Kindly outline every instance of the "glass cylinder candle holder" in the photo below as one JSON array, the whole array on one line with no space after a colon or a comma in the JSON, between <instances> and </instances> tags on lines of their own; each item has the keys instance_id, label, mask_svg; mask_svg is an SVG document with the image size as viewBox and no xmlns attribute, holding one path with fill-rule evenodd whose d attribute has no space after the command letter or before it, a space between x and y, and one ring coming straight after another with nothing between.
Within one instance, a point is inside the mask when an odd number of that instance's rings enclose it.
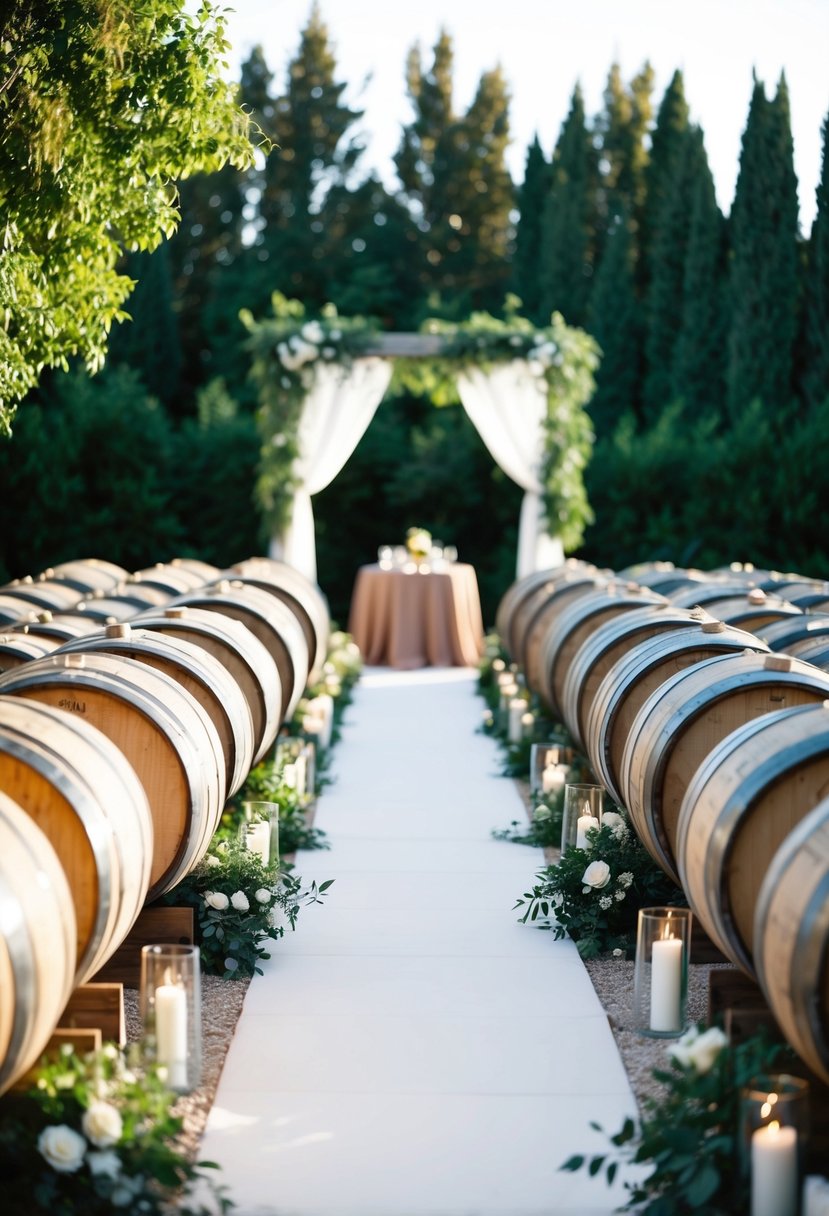
<instances>
[{"instance_id":1,"label":"glass cylinder candle holder","mask_svg":"<svg viewBox=\"0 0 829 1216\"><path fill-rule=\"evenodd\" d=\"M743 1174L750 1179L751 1216L798 1216L800 1209L800 1192L809 1132L808 1083L803 1079L787 1074L762 1074L753 1078L741 1093L741 1145Z\"/></svg>"},{"instance_id":2,"label":"glass cylinder candle holder","mask_svg":"<svg viewBox=\"0 0 829 1216\"><path fill-rule=\"evenodd\" d=\"M604 789L601 785L581 783L564 784L564 796L561 849L562 855L571 847L584 848L588 846L587 833L592 829L599 829L601 822Z\"/></svg>"},{"instance_id":3,"label":"glass cylinder candle holder","mask_svg":"<svg viewBox=\"0 0 829 1216\"><path fill-rule=\"evenodd\" d=\"M533 743L531 748L529 778L531 795L555 794L564 788L569 770L569 760L570 750L552 741Z\"/></svg>"},{"instance_id":4,"label":"glass cylinder candle holder","mask_svg":"<svg viewBox=\"0 0 829 1216\"><path fill-rule=\"evenodd\" d=\"M249 850L258 854L264 865L279 865L279 804L271 801L246 801L242 803L245 817L241 827L242 841Z\"/></svg>"},{"instance_id":5,"label":"glass cylinder candle holder","mask_svg":"<svg viewBox=\"0 0 829 1216\"><path fill-rule=\"evenodd\" d=\"M802 1209L801 1216L829 1216L829 1178L818 1175L809 1175L804 1180L802 1194Z\"/></svg>"},{"instance_id":6,"label":"glass cylinder candle holder","mask_svg":"<svg viewBox=\"0 0 829 1216\"><path fill-rule=\"evenodd\" d=\"M687 989L692 919L692 912L688 908L655 907L640 909L638 916L634 979L634 1029L646 1036L661 1038L678 1038L687 1028Z\"/></svg>"},{"instance_id":7,"label":"glass cylinder candle holder","mask_svg":"<svg viewBox=\"0 0 829 1216\"><path fill-rule=\"evenodd\" d=\"M142 1022L144 1051L148 1059L166 1069L166 1082L170 1089L184 1094L198 1087L201 1079L201 1001L200 952L196 945L154 944L142 946L139 1000L139 1009Z\"/></svg>"}]
</instances>

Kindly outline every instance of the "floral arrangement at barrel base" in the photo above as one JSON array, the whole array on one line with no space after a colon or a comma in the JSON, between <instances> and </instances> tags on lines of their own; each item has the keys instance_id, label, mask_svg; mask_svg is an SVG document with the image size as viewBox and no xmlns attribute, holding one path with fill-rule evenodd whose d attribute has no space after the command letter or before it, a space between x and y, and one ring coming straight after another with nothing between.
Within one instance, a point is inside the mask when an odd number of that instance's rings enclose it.
<instances>
[{"instance_id":1,"label":"floral arrangement at barrel base","mask_svg":"<svg viewBox=\"0 0 829 1216\"><path fill-rule=\"evenodd\" d=\"M494 839L543 848L560 848L563 814L564 788L539 798L533 809L529 823L526 819L522 822L513 820L507 829L493 829L492 834Z\"/></svg>"},{"instance_id":2,"label":"floral arrangement at barrel base","mask_svg":"<svg viewBox=\"0 0 829 1216\"><path fill-rule=\"evenodd\" d=\"M227 979L249 977L255 972L262 973L258 963L272 957L266 947L269 940L276 941L284 935L286 928L294 930L301 907L323 902L322 897L332 884L330 880L303 888L302 879L287 868L264 864L258 854L245 847L239 840L229 839L217 843L196 868L176 887L163 898L165 903L192 907L195 913L196 941L200 948L202 969L205 973L220 975Z\"/></svg>"},{"instance_id":3,"label":"floral arrangement at barrel base","mask_svg":"<svg viewBox=\"0 0 829 1216\"><path fill-rule=\"evenodd\" d=\"M517 902L515 908L524 908L521 923L534 922L540 927L552 929L557 939L567 935L574 941L581 956L588 960L610 951L618 956L633 954L638 910L642 906L679 904L683 895L672 881L657 867L630 827L622 810L603 813L601 828L588 830L586 848L569 847L557 865L550 866L537 875L539 882Z\"/></svg>"},{"instance_id":4,"label":"floral arrangement at barrel base","mask_svg":"<svg viewBox=\"0 0 829 1216\"><path fill-rule=\"evenodd\" d=\"M132 1065L114 1045L107 1044L100 1051L81 1057L65 1046L56 1059L37 1068L30 1088L5 1094L0 1101L0 1208L5 1216L102 1216L116 1212L161 1216L173 1210L181 1216L207 1216L207 1212L226 1212L234 1205L204 1171L218 1168L211 1162L192 1163L176 1145L183 1121L171 1113L177 1096L166 1087L164 1068ZM209 1208L193 1201L193 1189L206 1183L214 1196Z\"/></svg>"},{"instance_id":5,"label":"floral arrangement at barrel base","mask_svg":"<svg viewBox=\"0 0 829 1216\"><path fill-rule=\"evenodd\" d=\"M741 1168L740 1121L740 1093L755 1075L766 1071L787 1050L758 1034L733 1047L719 1027L695 1026L668 1048L669 1068L653 1070L653 1078L661 1084L659 1096L645 1096L640 1124L627 1118L619 1132L608 1137L615 1153L571 1157L560 1168L573 1172L586 1167L592 1177L603 1174L611 1185L623 1165L637 1167L637 1181L624 1183L630 1197L623 1210L635 1210L643 1216L688 1216L694 1212L709 1216L732 1216L750 1212L749 1180ZM642 1178L642 1168L649 1166L653 1169ZM590 1123L594 1130L605 1131L597 1123Z\"/></svg>"}]
</instances>

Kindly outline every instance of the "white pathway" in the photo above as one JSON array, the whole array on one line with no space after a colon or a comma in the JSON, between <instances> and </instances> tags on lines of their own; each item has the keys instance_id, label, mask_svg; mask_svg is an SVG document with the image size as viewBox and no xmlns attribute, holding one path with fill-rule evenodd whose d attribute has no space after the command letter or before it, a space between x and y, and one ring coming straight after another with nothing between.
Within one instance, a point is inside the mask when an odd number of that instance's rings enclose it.
<instances>
[{"instance_id":1,"label":"white pathway","mask_svg":"<svg viewBox=\"0 0 829 1216\"><path fill-rule=\"evenodd\" d=\"M570 1154L605 1149L606 1141L587 1127L592 1118L614 1133L635 1105L605 1017L573 944L517 923L513 905L543 863L541 852L491 839L490 832L524 813L513 783L499 777L495 743L475 732L483 707L470 670L432 669L408 673L369 668L358 686L335 756L334 781L319 802L317 824L329 833L332 850L301 854L297 868L306 880L335 878L325 906L303 909L297 931L275 946L273 959L251 984L206 1131L201 1156L218 1162L239 1216L606 1216L625 1199L623 1189L557 1169Z\"/></svg>"}]
</instances>

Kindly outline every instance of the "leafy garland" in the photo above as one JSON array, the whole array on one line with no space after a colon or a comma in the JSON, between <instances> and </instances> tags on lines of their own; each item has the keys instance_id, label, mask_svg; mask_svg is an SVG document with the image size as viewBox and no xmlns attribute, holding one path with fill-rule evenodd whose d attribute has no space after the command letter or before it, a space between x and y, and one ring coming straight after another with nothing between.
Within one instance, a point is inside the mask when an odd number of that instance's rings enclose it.
<instances>
[{"instance_id":1,"label":"leafy garland","mask_svg":"<svg viewBox=\"0 0 829 1216\"><path fill-rule=\"evenodd\" d=\"M599 352L595 341L583 331L567 326L559 313L552 314L550 326L539 328L517 313L517 297L507 297L505 320L480 311L461 324L431 318L421 327L424 333L443 337L446 347L433 359L395 359L394 385L397 389L429 394L437 405L457 401L456 375L475 367L485 369L523 359L546 382L548 402L542 475L545 508L552 534L559 536L567 552L577 548L592 517L582 475L590 457L594 438L590 419L584 408L594 391ZM314 382L314 368L321 362L348 369L379 334L379 325L362 317L342 318L330 304L316 318L309 317L302 303L275 293L272 299L273 316L257 322L248 311L241 315L250 336L247 344L252 356L251 374L259 394L258 424L262 443L256 495L271 534L278 534L289 522L297 481L294 469L298 451L298 427L304 401Z\"/></svg>"}]
</instances>

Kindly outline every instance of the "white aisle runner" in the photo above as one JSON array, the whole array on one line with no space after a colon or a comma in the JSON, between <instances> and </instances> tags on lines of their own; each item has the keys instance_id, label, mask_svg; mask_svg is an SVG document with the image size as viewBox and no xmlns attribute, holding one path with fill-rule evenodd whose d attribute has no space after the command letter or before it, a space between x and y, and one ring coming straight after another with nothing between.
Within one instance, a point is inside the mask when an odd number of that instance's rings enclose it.
<instances>
[{"instance_id":1,"label":"white aisle runner","mask_svg":"<svg viewBox=\"0 0 829 1216\"><path fill-rule=\"evenodd\" d=\"M519 923L512 906L544 862L539 850L491 840L490 832L525 813L513 783L498 776L498 753L493 741L475 732L483 709L472 670L430 669L407 673L368 668L356 690L334 758L333 781L320 800L316 824L329 834L332 850L300 854L296 870L307 880L335 878L325 906L303 909L296 934L286 936L251 984L204 1137L201 1156L222 1165L220 1177L244 1216L606 1216L625 1199L623 1189L557 1168L573 1152L602 1151L607 1141L587 1127L593 1119L614 1133L635 1104L603 1011L573 944Z\"/></svg>"}]
</instances>

